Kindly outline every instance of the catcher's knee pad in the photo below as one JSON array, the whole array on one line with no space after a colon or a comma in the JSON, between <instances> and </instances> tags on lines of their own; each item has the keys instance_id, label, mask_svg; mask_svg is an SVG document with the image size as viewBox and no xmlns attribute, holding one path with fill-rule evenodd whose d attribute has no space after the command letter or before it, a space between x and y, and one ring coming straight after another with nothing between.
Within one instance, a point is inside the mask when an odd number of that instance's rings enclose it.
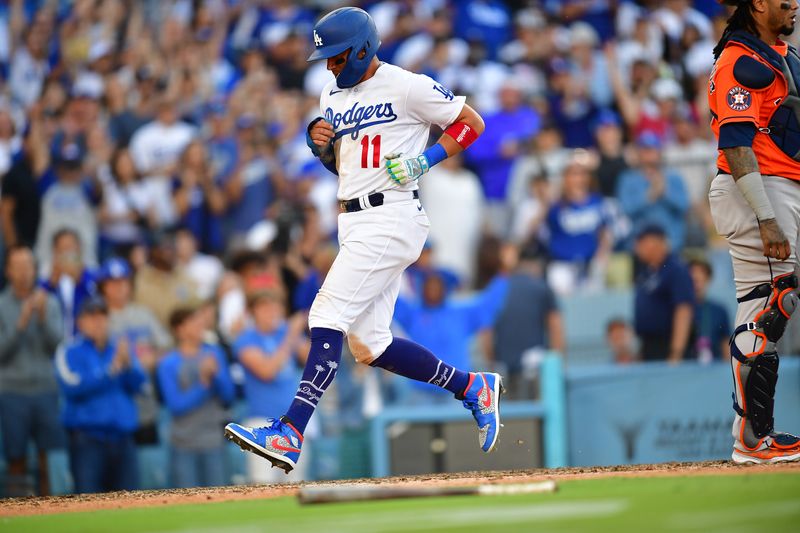
<instances>
[{"instance_id":1,"label":"catcher's knee pad","mask_svg":"<svg viewBox=\"0 0 800 533\"><path fill-rule=\"evenodd\" d=\"M746 327L771 343L775 343L782 337L789 319L792 314L798 306L798 278L793 272L776 277L771 283L765 283L756 287L749 293L736 301L741 302L769 296L768 305L756 315L753 322L738 327L741 328Z\"/></svg>"},{"instance_id":2,"label":"catcher's knee pad","mask_svg":"<svg viewBox=\"0 0 800 533\"><path fill-rule=\"evenodd\" d=\"M740 405L734 392L734 410L745 419L741 437L745 444L752 446L758 441L773 431L773 416L775 388L778 376L779 358L776 349L776 343L782 337L789 319L798 305L798 278L794 273L777 276L771 283L760 285L748 294L737 301L741 302L758 298L770 297L767 306L755 316L754 321L737 326L731 338L731 355L740 363L735 366L735 383L744 405ZM755 352L743 354L735 342L736 335L748 330L761 340L761 345Z\"/></svg>"}]
</instances>

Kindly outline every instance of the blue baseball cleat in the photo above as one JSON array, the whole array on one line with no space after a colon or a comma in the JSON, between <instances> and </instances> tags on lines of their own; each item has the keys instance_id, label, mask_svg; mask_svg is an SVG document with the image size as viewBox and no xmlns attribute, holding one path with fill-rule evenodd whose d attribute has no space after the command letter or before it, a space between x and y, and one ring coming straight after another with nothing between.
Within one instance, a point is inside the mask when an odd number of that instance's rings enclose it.
<instances>
[{"instance_id":1,"label":"blue baseball cleat","mask_svg":"<svg viewBox=\"0 0 800 533\"><path fill-rule=\"evenodd\" d=\"M471 411L478 425L479 431L479 443L483 451L488 453L494 449L500 429L499 406L500 395L505 392L502 383L502 377L495 373L470 373L470 380L464 395L463 406Z\"/></svg>"},{"instance_id":2,"label":"blue baseball cleat","mask_svg":"<svg viewBox=\"0 0 800 533\"><path fill-rule=\"evenodd\" d=\"M303 437L289 422L278 419L267 419L267 425L263 427L251 428L233 423L226 424L225 433L227 438L237 444L243 451L249 451L266 459L274 466L283 469L287 474L295 467L300 455Z\"/></svg>"}]
</instances>

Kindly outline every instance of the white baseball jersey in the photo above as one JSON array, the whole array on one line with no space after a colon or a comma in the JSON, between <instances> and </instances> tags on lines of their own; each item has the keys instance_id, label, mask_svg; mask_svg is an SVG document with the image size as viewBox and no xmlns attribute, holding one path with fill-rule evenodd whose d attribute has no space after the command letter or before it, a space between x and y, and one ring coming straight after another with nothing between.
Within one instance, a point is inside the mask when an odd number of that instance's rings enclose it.
<instances>
[{"instance_id":1,"label":"white baseball jersey","mask_svg":"<svg viewBox=\"0 0 800 533\"><path fill-rule=\"evenodd\" d=\"M391 181L385 168L385 155L395 153L410 157L417 156L426 149L430 124L444 128L453 123L461 113L466 97L457 96L428 76L413 73L383 62L372 77L351 88L341 90L333 79L326 85L320 99L321 115L333 126L336 136L336 149L339 178L338 199L347 200L389 189L413 191L418 186L414 181L400 186Z\"/></svg>"}]
</instances>

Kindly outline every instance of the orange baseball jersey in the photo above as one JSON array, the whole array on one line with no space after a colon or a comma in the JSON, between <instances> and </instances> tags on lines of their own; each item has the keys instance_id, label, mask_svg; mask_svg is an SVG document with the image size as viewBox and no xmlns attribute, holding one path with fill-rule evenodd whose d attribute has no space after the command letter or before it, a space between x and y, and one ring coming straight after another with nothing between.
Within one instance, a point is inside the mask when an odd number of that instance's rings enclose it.
<instances>
[{"instance_id":1,"label":"orange baseball jersey","mask_svg":"<svg viewBox=\"0 0 800 533\"><path fill-rule=\"evenodd\" d=\"M753 122L759 130L755 136L752 147L757 159L760 172L764 175L775 175L800 181L800 162L793 159L779 148L769 135L770 120L788 93L787 84L783 74L752 50L740 42L730 42L725 48L716 62L710 76L708 87L708 99L712 117L712 129L718 140L720 126L735 122ZM717 161L718 168L730 174L730 169L725 156L720 149ZM788 50L786 43L780 42L771 48L785 57ZM762 83L764 67L775 73L767 79L766 85ZM757 77L761 78L756 83L750 81ZM762 71L755 76L752 71Z\"/></svg>"}]
</instances>

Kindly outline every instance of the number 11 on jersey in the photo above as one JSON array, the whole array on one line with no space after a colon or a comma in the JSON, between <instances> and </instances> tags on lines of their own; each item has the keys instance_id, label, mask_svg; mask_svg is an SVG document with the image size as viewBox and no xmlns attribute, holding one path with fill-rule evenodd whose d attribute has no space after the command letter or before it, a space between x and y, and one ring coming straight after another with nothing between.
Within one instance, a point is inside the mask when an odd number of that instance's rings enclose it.
<instances>
[{"instance_id":1,"label":"number 11 on jersey","mask_svg":"<svg viewBox=\"0 0 800 533\"><path fill-rule=\"evenodd\" d=\"M361 164L361 168L369 168L369 151L370 143L372 146L372 168L380 168L380 151L381 135L375 135L370 142L369 135L363 135L361 143L362 151Z\"/></svg>"}]
</instances>

